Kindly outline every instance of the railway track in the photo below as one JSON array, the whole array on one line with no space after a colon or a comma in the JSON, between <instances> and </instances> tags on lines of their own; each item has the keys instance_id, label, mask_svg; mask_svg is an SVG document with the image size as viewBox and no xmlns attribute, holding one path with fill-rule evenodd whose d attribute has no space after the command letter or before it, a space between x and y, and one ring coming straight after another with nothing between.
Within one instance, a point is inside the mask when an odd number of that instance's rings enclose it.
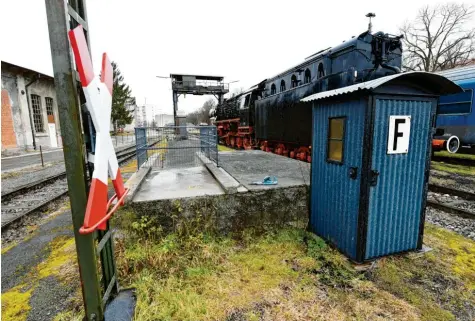
<instances>
[{"instance_id":1,"label":"railway track","mask_svg":"<svg viewBox=\"0 0 475 321\"><path fill-rule=\"evenodd\" d=\"M49 204L67 194L68 190L66 178L66 172L65 171L55 175L21 186L12 191L2 194L2 201L1 213L2 217L1 224L2 232L8 228L12 223L16 222L22 218L46 208ZM135 156L136 152L135 145L117 152L117 156L119 165L123 164Z\"/></svg>"},{"instance_id":2,"label":"railway track","mask_svg":"<svg viewBox=\"0 0 475 321\"><path fill-rule=\"evenodd\" d=\"M427 201L428 206L465 218L471 219L475 219L475 193L473 193L456 189L435 184L429 184L429 191Z\"/></svg>"}]
</instances>

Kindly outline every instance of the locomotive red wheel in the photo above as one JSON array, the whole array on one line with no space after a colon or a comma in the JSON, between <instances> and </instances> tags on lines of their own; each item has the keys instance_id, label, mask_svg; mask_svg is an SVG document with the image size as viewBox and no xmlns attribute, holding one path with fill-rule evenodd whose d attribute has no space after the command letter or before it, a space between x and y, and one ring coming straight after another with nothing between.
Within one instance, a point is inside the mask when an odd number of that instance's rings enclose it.
<instances>
[{"instance_id":1,"label":"locomotive red wheel","mask_svg":"<svg viewBox=\"0 0 475 321\"><path fill-rule=\"evenodd\" d=\"M261 141L260 149L263 151L267 151L267 141L263 141L262 143Z\"/></svg>"},{"instance_id":2,"label":"locomotive red wheel","mask_svg":"<svg viewBox=\"0 0 475 321\"><path fill-rule=\"evenodd\" d=\"M284 144L279 144L276 146L275 153L279 155L284 155L285 152L289 153L288 152L286 149Z\"/></svg>"},{"instance_id":3,"label":"locomotive red wheel","mask_svg":"<svg viewBox=\"0 0 475 321\"><path fill-rule=\"evenodd\" d=\"M236 140L236 144L237 148L241 149L243 145L242 140L242 138L241 137L237 137Z\"/></svg>"},{"instance_id":4,"label":"locomotive red wheel","mask_svg":"<svg viewBox=\"0 0 475 321\"><path fill-rule=\"evenodd\" d=\"M295 151L291 151L289 155L291 159L292 158L295 158L295 153L296 155Z\"/></svg>"},{"instance_id":5,"label":"locomotive red wheel","mask_svg":"<svg viewBox=\"0 0 475 321\"><path fill-rule=\"evenodd\" d=\"M246 137L243 140L243 146L245 150L249 150L252 149L252 145L250 139Z\"/></svg>"}]
</instances>

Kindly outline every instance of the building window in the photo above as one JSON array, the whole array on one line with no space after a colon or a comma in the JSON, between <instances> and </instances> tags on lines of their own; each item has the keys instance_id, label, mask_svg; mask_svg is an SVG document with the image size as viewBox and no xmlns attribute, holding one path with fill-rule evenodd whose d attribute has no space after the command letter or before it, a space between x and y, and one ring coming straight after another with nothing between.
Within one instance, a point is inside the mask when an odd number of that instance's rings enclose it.
<instances>
[{"instance_id":1,"label":"building window","mask_svg":"<svg viewBox=\"0 0 475 321\"><path fill-rule=\"evenodd\" d=\"M324 68L322 63L319 63L318 68L318 78L321 78L325 76Z\"/></svg>"},{"instance_id":2,"label":"building window","mask_svg":"<svg viewBox=\"0 0 475 321\"><path fill-rule=\"evenodd\" d=\"M284 80L282 80L280 86L280 91L282 92L286 90L286 85Z\"/></svg>"},{"instance_id":3,"label":"building window","mask_svg":"<svg viewBox=\"0 0 475 321\"><path fill-rule=\"evenodd\" d=\"M344 137L345 131L345 123L346 117L339 117L337 118L329 118L328 138L327 147L327 161L342 164L343 162Z\"/></svg>"},{"instance_id":4,"label":"building window","mask_svg":"<svg viewBox=\"0 0 475 321\"><path fill-rule=\"evenodd\" d=\"M53 108L53 98L49 97L45 97L46 108L47 114L48 116L52 116L54 115Z\"/></svg>"},{"instance_id":5,"label":"building window","mask_svg":"<svg viewBox=\"0 0 475 321\"><path fill-rule=\"evenodd\" d=\"M473 98L473 89L465 89L464 92L456 94L441 96L439 99L439 104L438 108L437 113L442 115L453 114L469 114L471 111L472 102Z\"/></svg>"},{"instance_id":6,"label":"building window","mask_svg":"<svg viewBox=\"0 0 475 321\"><path fill-rule=\"evenodd\" d=\"M306 83L310 83L311 79L311 73L309 69L307 68L305 71L304 78L304 82Z\"/></svg>"},{"instance_id":7,"label":"building window","mask_svg":"<svg viewBox=\"0 0 475 321\"><path fill-rule=\"evenodd\" d=\"M41 100L40 96L32 94L31 97L32 110L34 126L35 132L44 132L43 115L42 116Z\"/></svg>"},{"instance_id":8,"label":"building window","mask_svg":"<svg viewBox=\"0 0 475 321\"><path fill-rule=\"evenodd\" d=\"M271 95L277 94L276 93L276 88L275 84L272 84L271 87Z\"/></svg>"}]
</instances>

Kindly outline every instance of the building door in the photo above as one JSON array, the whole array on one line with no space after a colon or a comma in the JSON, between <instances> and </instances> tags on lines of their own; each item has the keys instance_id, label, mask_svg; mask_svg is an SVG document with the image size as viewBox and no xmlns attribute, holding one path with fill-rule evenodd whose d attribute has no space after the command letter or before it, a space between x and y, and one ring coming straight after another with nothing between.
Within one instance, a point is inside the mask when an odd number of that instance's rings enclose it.
<instances>
[{"instance_id":1,"label":"building door","mask_svg":"<svg viewBox=\"0 0 475 321\"><path fill-rule=\"evenodd\" d=\"M311 207L310 225L313 232L329 240L352 258L356 258L356 251L358 224L358 218L359 204L362 160L363 148L363 140L365 125L365 113L367 102L366 98L349 102L332 104L326 103L322 106L316 106L313 110L313 125Z\"/></svg>"},{"instance_id":2,"label":"building door","mask_svg":"<svg viewBox=\"0 0 475 321\"><path fill-rule=\"evenodd\" d=\"M53 147L58 147L56 132L56 127L53 108L53 98L47 97L45 98L48 124L48 128L50 140L50 146Z\"/></svg>"},{"instance_id":3,"label":"building door","mask_svg":"<svg viewBox=\"0 0 475 321\"><path fill-rule=\"evenodd\" d=\"M56 134L56 127L55 123L48 123L49 135L50 139L50 143L51 147L58 147L57 139Z\"/></svg>"},{"instance_id":4,"label":"building door","mask_svg":"<svg viewBox=\"0 0 475 321\"><path fill-rule=\"evenodd\" d=\"M423 181L427 178L430 136L428 137L435 105L432 101L417 100L396 99L375 99L373 139L369 185L368 223L365 259L370 259L383 255L405 251L417 247L421 222L421 213L424 209L422 202L425 194Z\"/></svg>"}]
</instances>

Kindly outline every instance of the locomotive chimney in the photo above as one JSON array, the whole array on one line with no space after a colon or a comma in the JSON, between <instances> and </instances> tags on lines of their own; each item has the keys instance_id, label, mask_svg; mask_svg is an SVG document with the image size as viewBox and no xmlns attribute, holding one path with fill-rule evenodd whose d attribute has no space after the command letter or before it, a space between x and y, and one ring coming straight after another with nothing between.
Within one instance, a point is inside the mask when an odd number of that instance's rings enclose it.
<instances>
[{"instance_id":1,"label":"locomotive chimney","mask_svg":"<svg viewBox=\"0 0 475 321\"><path fill-rule=\"evenodd\" d=\"M371 12L367 14L366 13L366 17L368 17L369 18L368 31L370 34L372 31L372 25L371 18L372 18L376 16L375 13L371 13Z\"/></svg>"}]
</instances>

